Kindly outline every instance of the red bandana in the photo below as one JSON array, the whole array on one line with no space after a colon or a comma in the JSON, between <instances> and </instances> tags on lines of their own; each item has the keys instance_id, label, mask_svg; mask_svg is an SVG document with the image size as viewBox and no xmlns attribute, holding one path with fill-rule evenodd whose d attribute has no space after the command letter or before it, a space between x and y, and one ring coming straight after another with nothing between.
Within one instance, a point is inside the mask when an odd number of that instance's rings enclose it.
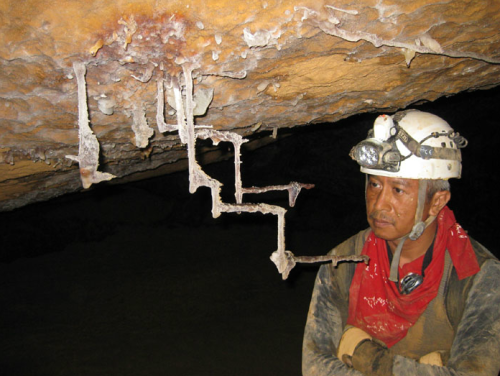
<instances>
[{"instance_id":1,"label":"red bandana","mask_svg":"<svg viewBox=\"0 0 500 376\"><path fill-rule=\"evenodd\" d=\"M432 261L426 269L423 283L414 291L407 295L401 295L395 283L389 281L390 266L386 246L386 241L377 237L371 232L364 245L362 254L371 257L368 265L358 263L350 288L349 313L347 323L362 329L374 337L384 342L389 348L405 337L408 330L417 320L425 310L430 301L436 297L443 272L445 251L447 248L459 279L476 274L480 269L468 235L456 221L453 212L446 206L437 217L438 229L434 244L434 248ZM411 268L421 268L423 256L409 264ZM405 275L402 270L400 267L400 275Z\"/></svg>"}]
</instances>

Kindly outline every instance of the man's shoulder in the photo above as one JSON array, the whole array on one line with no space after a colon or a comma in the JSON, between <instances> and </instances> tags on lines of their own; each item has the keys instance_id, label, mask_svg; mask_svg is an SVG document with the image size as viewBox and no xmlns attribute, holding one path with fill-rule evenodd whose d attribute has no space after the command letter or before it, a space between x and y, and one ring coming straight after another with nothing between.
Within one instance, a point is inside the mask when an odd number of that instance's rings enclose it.
<instances>
[{"instance_id":1,"label":"man's shoulder","mask_svg":"<svg viewBox=\"0 0 500 376\"><path fill-rule=\"evenodd\" d=\"M372 229L368 228L363 230L352 236L331 250L328 254L333 254L338 256L341 255L349 255L360 254L362 250L364 244L371 230Z\"/></svg>"},{"instance_id":2,"label":"man's shoulder","mask_svg":"<svg viewBox=\"0 0 500 376\"><path fill-rule=\"evenodd\" d=\"M470 240L478 261L478 264L481 266L484 262L488 260L492 260L494 262L500 262L496 256L480 243L474 239L470 237L469 238Z\"/></svg>"},{"instance_id":3,"label":"man's shoulder","mask_svg":"<svg viewBox=\"0 0 500 376\"><path fill-rule=\"evenodd\" d=\"M461 316L470 292L473 285L486 279L500 280L500 261L485 247L474 239L469 237L472 246L476 256L476 258L481 269L478 273L469 277L459 280L455 269L451 274L447 296L447 308L450 320L456 327L460 321ZM500 291L494 293L500 294ZM487 290L491 292L491 288Z\"/></svg>"}]
</instances>

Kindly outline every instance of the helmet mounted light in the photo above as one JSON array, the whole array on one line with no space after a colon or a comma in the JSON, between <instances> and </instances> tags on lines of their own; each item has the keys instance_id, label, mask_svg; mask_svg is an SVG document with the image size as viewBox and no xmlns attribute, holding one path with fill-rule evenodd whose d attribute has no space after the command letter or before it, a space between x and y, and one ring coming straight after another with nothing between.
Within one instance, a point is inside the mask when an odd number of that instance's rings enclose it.
<instances>
[{"instance_id":1,"label":"helmet mounted light","mask_svg":"<svg viewBox=\"0 0 500 376\"><path fill-rule=\"evenodd\" d=\"M351 157L357 161L362 167L373 169L380 169L393 172L399 171L401 156L398 150L390 143L381 141L374 138L370 138L363 141L353 148L351 152Z\"/></svg>"}]
</instances>

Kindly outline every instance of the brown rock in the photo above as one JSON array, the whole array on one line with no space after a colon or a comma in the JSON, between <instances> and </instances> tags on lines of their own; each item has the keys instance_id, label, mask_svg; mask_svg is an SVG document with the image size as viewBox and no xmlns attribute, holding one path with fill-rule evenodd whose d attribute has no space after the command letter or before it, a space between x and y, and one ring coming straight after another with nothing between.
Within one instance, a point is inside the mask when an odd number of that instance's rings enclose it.
<instances>
[{"instance_id":1,"label":"brown rock","mask_svg":"<svg viewBox=\"0 0 500 376\"><path fill-rule=\"evenodd\" d=\"M334 122L357 113L396 110L422 100L432 100L467 90L492 88L500 83L500 3L495 1L476 2L457 0L449 3L399 0L385 1L365 0L326 2L307 0L295 2L267 1L245 2L218 0L166 1L143 0L58 2L5 0L0 6L0 209L6 210L80 189L78 169L65 155L78 155L78 108L77 85L72 65L77 60L87 65L86 83L91 127L101 146L101 170L110 172L120 178L160 167L161 172L177 169L175 162L184 163L185 152L177 133L159 133L156 122L157 79L164 77L179 77L184 63L195 64L194 77L195 93L213 89L214 96L205 116L198 118L198 124L209 124L220 130L232 130L243 135L322 122ZM132 125L136 109L145 112L148 126L156 131L146 148L138 148ZM176 124L175 110L165 102L165 120L167 124Z\"/></svg>"}]
</instances>

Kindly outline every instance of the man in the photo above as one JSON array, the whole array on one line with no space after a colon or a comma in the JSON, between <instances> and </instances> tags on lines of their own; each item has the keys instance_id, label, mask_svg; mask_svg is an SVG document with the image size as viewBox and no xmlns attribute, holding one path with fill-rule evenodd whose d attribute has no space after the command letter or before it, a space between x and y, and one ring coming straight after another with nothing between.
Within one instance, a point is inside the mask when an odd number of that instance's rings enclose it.
<instances>
[{"instance_id":1,"label":"man","mask_svg":"<svg viewBox=\"0 0 500 376\"><path fill-rule=\"evenodd\" d=\"M366 173L366 199L367 217L370 228L354 236L331 251L338 255L364 254L370 257L369 264L340 263L336 268L329 264L323 265L318 272L305 330L303 349L303 375L420 375L498 375L500 368L500 263L489 251L469 237L456 221L452 211L446 206L451 197L448 179L461 177L461 158L460 149L468 143L441 118L421 111L409 110L390 116L382 115L377 118L368 138L352 149L351 155L361 166L361 171Z\"/></svg>"}]
</instances>

